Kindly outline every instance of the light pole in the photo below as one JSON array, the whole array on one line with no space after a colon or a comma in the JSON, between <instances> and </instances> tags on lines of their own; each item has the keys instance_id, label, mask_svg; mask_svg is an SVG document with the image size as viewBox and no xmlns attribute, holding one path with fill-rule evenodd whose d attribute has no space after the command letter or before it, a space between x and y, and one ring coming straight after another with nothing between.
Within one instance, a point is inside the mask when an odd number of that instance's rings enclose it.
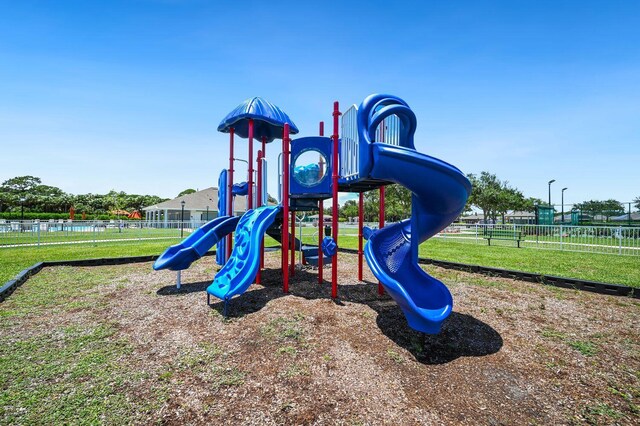
<instances>
[{"instance_id":1,"label":"light pole","mask_svg":"<svg viewBox=\"0 0 640 426\"><path fill-rule=\"evenodd\" d=\"M555 182L555 179L553 179L548 182L548 201L549 207L552 207L551 202L551 188L550 190L551 184Z\"/></svg>"},{"instance_id":2,"label":"light pole","mask_svg":"<svg viewBox=\"0 0 640 426\"><path fill-rule=\"evenodd\" d=\"M180 226L181 232L181 238L183 238L184 222L184 214L185 202L183 199L181 202L181 222Z\"/></svg>"},{"instance_id":3,"label":"light pole","mask_svg":"<svg viewBox=\"0 0 640 426\"><path fill-rule=\"evenodd\" d=\"M21 221L24 221L24 203L26 200L25 196L20 198L21 208Z\"/></svg>"},{"instance_id":4,"label":"light pole","mask_svg":"<svg viewBox=\"0 0 640 426\"><path fill-rule=\"evenodd\" d=\"M561 214L562 222L564 225L564 191L568 189L567 187L566 187L562 189L561 194Z\"/></svg>"},{"instance_id":5,"label":"light pole","mask_svg":"<svg viewBox=\"0 0 640 426\"><path fill-rule=\"evenodd\" d=\"M208 223L209 215L209 207L207 204L206 209L206 220Z\"/></svg>"}]
</instances>

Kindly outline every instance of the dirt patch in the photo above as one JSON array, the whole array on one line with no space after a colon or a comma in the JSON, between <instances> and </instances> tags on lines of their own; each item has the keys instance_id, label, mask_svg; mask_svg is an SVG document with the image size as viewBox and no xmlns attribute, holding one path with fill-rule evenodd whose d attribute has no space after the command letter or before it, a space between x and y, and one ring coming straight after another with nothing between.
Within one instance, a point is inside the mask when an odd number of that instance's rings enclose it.
<instances>
[{"instance_id":1,"label":"dirt patch","mask_svg":"<svg viewBox=\"0 0 640 426\"><path fill-rule=\"evenodd\" d=\"M399 308L387 296L377 296L377 282L365 265L365 283L355 280L356 255L341 255L339 300L330 300L330 282L319 284L314 270L298 270L291 281L290 294L282 294L278 253L269 253L261 285L253 285L246 294L231 301L228 319L222 318L222 305L218 300L207 306L205 291L217 268L208 257L182 273L183 287L176 291L173 272L152 272L150 264L80 268L50 268L33 278L0 306L8 320L0 330L4 342L35 337L63 326L109 324L115 331L109 338L128 342L131 349L119 362L138 378L117 390L128 398L158 401L144 410L129 413L131 422L181 424L565 424L569 423L632 424L640 421L638 403L640 396L640 306L633 300L552 288L500 278L490 278L432 267L425 268L448 285L454 296L455 309L439 335L425 336L409 329ZM34 309L25 314L13 315L40 280L67 286L86 281L88 272L99 284L73 296L73 306L58 300L54 309Z\"/></svg>"}]
</instances>

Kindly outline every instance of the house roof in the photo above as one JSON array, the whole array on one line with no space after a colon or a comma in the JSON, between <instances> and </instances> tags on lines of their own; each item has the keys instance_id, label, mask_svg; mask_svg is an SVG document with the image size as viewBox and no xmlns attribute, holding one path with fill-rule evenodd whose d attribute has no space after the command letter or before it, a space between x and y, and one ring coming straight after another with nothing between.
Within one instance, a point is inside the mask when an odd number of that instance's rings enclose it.
<instances>
[{"instance_id":1,"label":"house roof","mask_svg":"<svg viewBox=\"0 0 640 426\"><path fill-rule=\"evenodd\" d=\"M615 217L611 218L612 221L628 221L629 219L629 215L630 214L626 213L625 214ZM632 212L630 216L632 221L636 221L640 220L640 212Z\"/></svg>"},{"instance_id":2,"label":"house roof","mask_svg":"<svg viewBox=\"0 0 640 426\"><path fill-rule=\"evenodd\" d=\"M173 199L142 208L146 211L151 210L182 210L182 201L186 202L184 206L185 210L207 210L207 205L210 211L218 211L218 187L211 187L189 194L178 197ZM235 196L234 210L246 210L246 197L242 196Z\"/></svg>"},{"instance_id":3,"label":"house roof","mask_svg":"<svg viewBox=\"0 0 640 426\"><path fill-rule=\"evenodd\" d=\"M533 212L519 211L515 211L505 215L505 218L535 218L535 213Z\"/></svg>"}]
</instances>

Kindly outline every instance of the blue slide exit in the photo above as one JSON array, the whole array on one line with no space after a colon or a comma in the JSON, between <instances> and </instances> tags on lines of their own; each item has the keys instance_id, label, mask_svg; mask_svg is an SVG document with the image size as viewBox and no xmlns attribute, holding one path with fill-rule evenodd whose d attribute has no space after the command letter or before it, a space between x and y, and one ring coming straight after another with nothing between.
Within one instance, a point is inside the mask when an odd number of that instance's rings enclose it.
<instances>
[{"instance_id":1,"label":"blue slide exit","mask_svg":"<svg viewBox=\"0 0 640 426\"><path fill-rule=\"evenodd\" d=\"M180 243L169 247L156 261L153 266L154 270L170 269L176 271L186 269L195 261L201 257L219 241L225 236L233 231L240 218L239 217L221 216L205 224L196 230Z\"/></svg>"},{"instance_id":2,"label":"blue slide exit","mask_svg":"<svg viewBox=\"0 0 640 426\"><path fill-rule=\"evenodd\" d=\"M247 211L240 219L235 230L235 243L230 257L220 271L216 274L213 282L207 289L208 294L213 295L225 301L230 300L233 296L242 294L253 282L259 268L261 243L267 229L271 226L282 207L278 206L266 206Z\"/></svg>"}]
</instances>

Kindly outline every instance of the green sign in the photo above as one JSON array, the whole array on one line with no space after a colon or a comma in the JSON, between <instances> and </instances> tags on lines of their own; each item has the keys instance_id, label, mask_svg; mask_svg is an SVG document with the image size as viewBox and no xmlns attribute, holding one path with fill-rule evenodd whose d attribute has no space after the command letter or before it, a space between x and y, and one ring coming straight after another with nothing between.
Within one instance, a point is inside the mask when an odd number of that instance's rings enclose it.
<instances>
[{"instance_id":1,"label":"green sign","mask_svg":"<svg viewBox=\"0 0 640 426\"><path fill-rule=\"evenodd\" d=\"M552 207L542 206L537 206L537 220L538 220L537 224L542 225L554 225L554 215L555 211Z\"/></svg>"}]
</instances>

